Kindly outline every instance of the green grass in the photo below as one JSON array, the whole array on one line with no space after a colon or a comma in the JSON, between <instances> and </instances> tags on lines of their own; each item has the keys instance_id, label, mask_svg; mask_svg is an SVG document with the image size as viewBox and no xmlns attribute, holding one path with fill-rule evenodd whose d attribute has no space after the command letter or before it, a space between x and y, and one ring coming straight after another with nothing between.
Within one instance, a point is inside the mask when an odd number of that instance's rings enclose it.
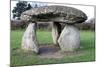
<instances>
[{"instance_id":1,"label":"green grass","mask_svg":"<svg viewBox=\"0 0 100 67\"><path fill-rule=\"evenodd\" d=\"M45 64L60 63L64 63L77 62L92 61L96 60L95 59L95 33L92 31L81 31L81 48L76 51L79 51L79 53L71 55L65 56L63 58L59 59L44 59L40 58L35 54L31 52L27 53L29 52L24 52L21 50L19 50L21 46L21 42L22 36L24 32L24 30L15 30L11 31L11 64L12 66L27 65L32 65L41 64ZM47 31L38 31L37 33L37 37L39 41L39 43L43 43L41 44L48 43L52 43L52 39L51 32Z\"/></svg>"}]
</instances>

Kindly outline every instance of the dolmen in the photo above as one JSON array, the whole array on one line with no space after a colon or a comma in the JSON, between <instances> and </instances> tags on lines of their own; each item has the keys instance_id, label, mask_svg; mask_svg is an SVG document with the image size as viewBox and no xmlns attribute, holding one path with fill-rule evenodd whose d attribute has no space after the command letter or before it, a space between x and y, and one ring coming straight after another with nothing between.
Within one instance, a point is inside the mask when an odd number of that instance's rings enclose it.
<instances>
[{"instance_id":1,"label":"dolmen","mask_svg":"<svg viewBox=\"0 0 100 67\"><path fill-rule=\"evenodd\" d=\"M22 13L20 18L22 19L20 20L26 21L28 24L29 22L29 24L23 36L22 41L22 49L26 50L30 50L36 53L40 52L39 51L38 43L36 35L36 23L43 22L47 22L48 24L49 20L52 24L52 36L54 44L60 45L59 46L62 52L63 51L73 51L79 48L80 46L80 33L77 27L75 27L75 24L85 22L83 21L87 20L87 17L85 13L80 10L79 10L75 8L64 6L54 5L50 5L52 6L47 6L35 8L33 8ZM64 24L64 26L63 28L61 24Z\"/></svg>"}]
</instances>

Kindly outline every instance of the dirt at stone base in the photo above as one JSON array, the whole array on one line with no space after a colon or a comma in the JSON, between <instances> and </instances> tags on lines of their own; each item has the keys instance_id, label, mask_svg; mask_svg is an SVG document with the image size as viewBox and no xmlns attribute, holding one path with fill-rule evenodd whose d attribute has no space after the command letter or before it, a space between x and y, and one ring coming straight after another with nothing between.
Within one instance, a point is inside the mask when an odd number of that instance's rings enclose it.
<instances>
[{"instance_id":1,"label":"dirt at stone base","mask_svg":"<svg viewBox=\"0 0 100 67\"><path fill-rule=\"evenodd\" d=\"M53 45L45 45L39 46L39 48L40 54L38 56L41 58L63 58L64 55L61 54L60 49L59 47L52 44Z\"/></svg>"},{"instance_id":2,"label":"dirt at stone base","mask_svg":"<svg viewBox=\"0 0 100 67\"><path fill-rule=\"evenodd\" d=\"M71 56L75 55L73 56L80 55L81 55L80 52L81 51L68 52L62 52L60 48L58 47L60 46L56 46L53 44L46 44L48 45L44 44L46 45L43 44L39 46L39 52L40 52L38 56L40 58L47 58L60 59L64 57L65 56Z\"/></svg>"}]
</instances>

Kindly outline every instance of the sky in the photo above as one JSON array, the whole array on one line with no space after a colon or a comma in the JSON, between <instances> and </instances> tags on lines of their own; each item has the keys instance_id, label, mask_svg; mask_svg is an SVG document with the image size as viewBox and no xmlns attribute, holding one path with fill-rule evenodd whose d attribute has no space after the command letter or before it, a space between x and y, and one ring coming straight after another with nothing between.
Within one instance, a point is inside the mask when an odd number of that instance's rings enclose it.
<instances>
[{"instance_id":1,"label":"sky","mask_svg":"<svg viewBox=\"0 0 100 67\"><path fill-rule=\"evenodd\" d=\"M70 4L72 5L66 4L60 4L48 3L36 3L39 4L40 6L49 5L59 5L72 7L76 8L84 12L88 17L88 19L86 20L88 20L95 17L95 10L94 6L88 6L78 5L74 5ZM11 1L11 20L12 18L12 11L13 9L16 5L17 1ZM33 6L31 2L29 2L33 7L34 5ZM37 2L33 2L35 3Z\"/></svg>"}]
</instances>

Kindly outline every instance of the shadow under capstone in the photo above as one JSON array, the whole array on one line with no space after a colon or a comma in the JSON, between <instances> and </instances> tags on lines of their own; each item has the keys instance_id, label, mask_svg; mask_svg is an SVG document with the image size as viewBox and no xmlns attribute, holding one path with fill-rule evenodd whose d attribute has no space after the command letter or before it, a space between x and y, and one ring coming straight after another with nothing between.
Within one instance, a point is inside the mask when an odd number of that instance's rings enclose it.
<instances>
[{"instance_id":1,"label":"shadow under capstone","mask_svg":"<svg viewBox=\"0 0 100 67\"><path fill-rule=\"evenodd\" d=\"M43 45L39 46L39 52L38 56L41 58L53 58L58 59L63 58L63 56L61 52L60 53L60 49L59 46L56 46L52 44L48 44L50 45Z\"/></svg>"}]
</instances>

